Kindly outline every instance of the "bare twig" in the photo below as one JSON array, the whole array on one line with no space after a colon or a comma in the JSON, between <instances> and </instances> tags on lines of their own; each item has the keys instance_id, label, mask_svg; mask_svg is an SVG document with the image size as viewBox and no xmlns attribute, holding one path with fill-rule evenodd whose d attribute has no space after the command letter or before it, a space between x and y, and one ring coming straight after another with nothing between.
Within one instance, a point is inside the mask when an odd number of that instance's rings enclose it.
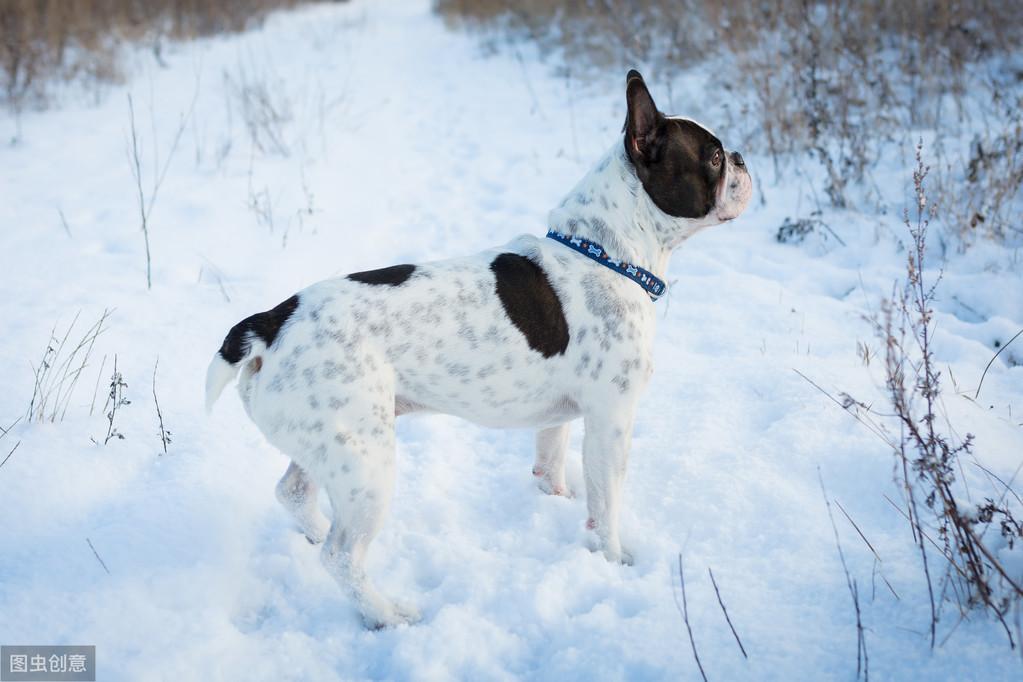
<instances>
[{"instance_id":1,"label":"bare twig","mask_svg":"<svg viewBox=\"0 0 1023 682\"><path fill-rule=\"evenodd\" d=\"M98 321L87 331L86 335L68 360L68 366L82 347L87 339L88 345L84 351L81 362L73 372L70 384L64 394L64 400L60 418L63 422L73 391L82 373L86 367L97 338L104 330L103 326L111 313L109 309L104 309L103 313ZM55 406L51 421L55 418L57 408ZM58 391L58 401L61 396ZM63 388L63 378L61 385Z\"/></svg>"},{"instance_id":2,"label":"bare twig","mask_svg":"<svg viewBox=\"0 0 1023 682\"><path fill-rule=\"evenodd\" d=\"M68 222L62 209L58 207L58 211L59 217L61 221L62 226L69 237L72 237L72 235Z\"/></svg>"},{"instance_id":3,"label":"bare twig","mask_svg":"<svg viewBox=\"0 0 1023 682\"><path fill-rule=\"evenodd\" d=\"M285 127L293 118L290 103L279 87L275 87L271 82L269 73L249 72L243 64L239 64L237 74L233 75L224 70L223 77L228 89L238 100L242 116L251 140L253 149L257 149L262 153L276 154L286 158L291 153L286 142Z\"/></svg>"},{"instance_id":4,"label":"bare twig","mask_svg":"<svg viewBox=\"0 0 1023 682\"><path fill-rule=\"evenodd\" d=\"M215 273L220 292L221 292L227 303L230 303L231 301L230 297L227 292L222 279L219 273Z\"/></svg>"},{"instance_id":5,"label":"bare twig","mask_svg":"<svg viewBox=\"0 0 1023 682\"><path fill-rule=\"evenodd\" d=\"M821 473L818 466L818 477L832 527L838 553L855 610L857 633L857 680L862 674L865 681L869 679L869 662L858 596L858 587L855 580L851 577L840 542L839 536Z\"/></svg>"},{"instance_id":6,"label":"bare twig","mask_svg":"<svg viewBox=\"0 0 1023 682\"><path fill-rule=\"evenodd\" d=\"M95 384L93 398L90 407L90 411L89 413L91 417L94 412L95 403L98 392L98 387L103 374L107 357L108 356L104 355L102 360L100 369L97 375L97 379Z\"/></svg>"},{"instance_id":7,"label":"bare twig","mask_svg":"<svg viewBox=\"0 0 1023 682\"><path fill-rule=\"evenodd\" d=\"M104 325L111 312L105 309L100 318L87 330L75 345L69 344L68 340L79 318L79 313L74 318L58 343L56 335L56 324L51 332L50 339L38 366L34 368L35 377L33 393L29 408L29 418L34 421L63 421L79 378L87 366L93 348L97 338L105 330Z\"/></svg>"},{"instance_id":8,"label":"bare twig","mask_svg":"<svg viewBox=\"0 0 1023 682\"><path fill-rule=\"evenodd\" d=\"M22 441L18 441L12 449L0 464L0 468L5 464L19 447Z\"/></svg>"},{"instance_id":9,"label":"bare twig","mask_svg":"<svg viewBox=\"0 0 1023 682\"><path fill-rule=\"evenodd\" d=\"M197 79L189 107L185 113L180 114L179 124L176 130L169 150L163 165L158 174L154 178L152 189L148 202L147 213L151 213L155 204L159 191L163 183L187 125L193 114L199 91L199 74ZM159 160L154 157L154 161Z\"/></svg>"},{"instance_id":10,"label":"bare twig","mask_svg":"<svg viewBox=\"0 0 1023 682\"><path fill-rule=\"evenodd\" d=\"M21 421L22 417L20 415L10 426L5 429L0 425L0 439L6 436L10 431L12 429Z\"/></svg>"},{"instance_id":11,"label":"bare twig","mask_svg":"<svg viewBox=\"0 0 1023 682\"><path fill-rule=\"evenodd\" d=\"M151 289L151 258L148 225L148 213L145 196L142 184L142 174L132 95L128 93L127 98L130 116L131 150L132 173L135 180L138 197L141 226L144 237L146 257L146 267L147 289Z\"/></svg>"},{"instance_id":12,"label":"bare twig","mask_svg":"<svg viewBox=\"0 0 1023 682\"><path fill-rule=\"evenodd\" d=\"M21 421L21 417L18 417L10 426L5 429L0 425L0 441ZM20 445L21 441L19 440L0 464L0 467L3 467Z\"/></svg>"},{"instance_id":13,"label":"bare twig","mask_svg":"<svg viewBox=\"0 0 1023 682\"><path fill-rule=\"evenodd\" d=\"M109 569L103 560L100 556L88 537L87 536L86 540L89 546L97 560L108 575L112 574Z\"/></svg>"},{"instance_id":14,"label":"bare twig","mask_svg":"<svg viewBox=\"0 0 1023 682\"><path fill-rule=\"evenodd\" d=\"M220 291L226 302L230 303L231 299L224 284L222 275L219 268L208 259L203 257L209 265L209 271L212 272ZM200 266L200 269L198 281L201 282L206 271L205 266Z\"/></svg>"},{"instance_id":15,"label":"bare twig","mask_svg":"<svg viewBox=\"0 0 1023 682\"><path fill-rule=\"evenodd\" d=\"M877 559L881 561L880 556L855 522L837 499L836 498L835 503L843 514L854 528Z\"/></svg>"},{"instance_id":16,"label":"bare twig","mask_svg":"<svg viewBox=\"0 0 1023 682\"><path fill-rule=\"evenodd\" d=\"M986 474L994 479L1003 486L1002 496L999 500L999 505L1007 494L1011 493L1018 503L1023 504L1023 499L1011 487L1016 477L1023 468L1023 462L1018 466L1008 483L987 468L974 460L973 464L982 470Z\"/></svg>"},{"instance_id":17,"label":"bare twig","mask_svg":"<svg viewBox=\"0 0 1023 682\"><path fill-rule=\"evenodd\" d=\"M949 562L951 567L963 578L967 578L967 574L959 567L940 545L938 545L930 535L921 530L921 539L925 539ZM911 515L901 508L887 495L882 495L895 510L899 512L912 526L913 522Z\"/></svg>"},{"instance_id":18,"label":"bare twig","mask_svg":"<svg viewBox=\"0 0 1023 682\"><path fill-rule=\"evenodd\" d=\"M850 405L844 404L812 380L797 369L792 368L794 372L823 394L862 424L869 430L880 438L884 442L891 447L896 446L881 429L877 425L867 421L861 417L858 413L850 410Z\"/></svg>"},{"instance_id":19,"label":"bare twig","mask_svg":"<svg viewBox=\"0 0 1023 682\"><path fill-rule=\"evenodd\" d=\"M42 421L45 413L45 398L46 392L44 388L55 358L59 356L67 337L78 318L78 313L65 333L64 339L54 347L56 340L56 322L52 329L48 343L38 366L33 368L35 379L34 384L33 395L30 401L29 412L29 419Z\"/></svg>"},{"instance_id":20,"label":"bare twig","mask_svg":"<svg viewBox=\"0 0 1023 682\"><path fill-rule=\"evenodd\" d=\"M728 614L720 594L717 583L714 578L712 570L708 566L708 571L717 599L727 623L745 659L748 659L748 655L734 626Z\"/></svg>"},{"instance_id":21,"label":"bare twig","mask_svg":"<svg viewBox=\"0 0 1023 682\"><path fill-rule=\"evenodd\" d=\"M108 430L104 442L104 446L113 438L124 439L124 435L119 432L115 426L116 415L120 407L130 404L130 401L125 397L124 390L128 387L117 367L117 356L115 353L114 362L113 373L110 380L110 389L107 403L110 407L110 411L107 413L108 425Z\"/></svg>"},{"instance_id":22,"label":"bare twig","mask_svg":"<svg viewBox=\"0 0 1023 682\"><path fill-rule=\"evenodd\" d=\"M883 561L878 553L874 548L865 535L838 500L836 498L835 503L846 518L856 531L875 557L877 563L883 563ZM899 599L899 596L886 578L883 573L879 573L884 583L896 598Z\"/></svg>"},{"instance_id":23,"label":"bare twig","mask_svg":"<svg viewBox=\"0 0 1023 682\"><path fill-rule=\"evenodd\" d=\"M979 398L979 395L983 382L990 367L998 356L1012 343L1023 334L1023 329L1022 329L1014 335L1010 340L999 348L999 349L989 361L984 370L974 396L975 400Z\"/></svg>"},{"instance_id":24,"label":"bare twig","mask_svg":"<svg viewBox=\"0 0 1023 682\"><path fill-rule=\"evenodd\" d=\"M702 678L706 682L707 678L699 657L688 615L687 601L682 557L681 552L678 558L682 599L682 605L681 609L685 626L687 630L694 658Z\"/></svg>"},{"instance_id":25,"label":"bare twig","mask_svg":"<svg viewBox=\"0 0 1023 682\"><path fill-rule=\"evenodd\" d=\"M965 613L961 613L959 618L954 625L945 636L938 645L939 648L943 647L947 641L951 638L952 634L958 629L959 625L967 619Z\"/></svg>"},{"instance_id":26,"label":"bare twig","mask_svg":"<svg viewBox=\"0 0 1023 682\"><path fill-rule=\"evenodd\" d=\"M195 89L188 110L182 114L168 153L161 168L157 165L159 161L154 119L153 157L154 161L152 189L147 197L143 187L143 178L139 138L137 130L133 100L131 93L127 94L130 128L130 167L135 182L138 199L140 220L145 244L147 289L151 289L152 284L150 243L149 236L149 220L158 195L188 122L192 116L199 93L199 80L197 76Z\"/></svg>"},{"instance_id":27,"label":"bare twig","mask_svg":"<svg viewBox=\"0 0 1023 682\"><path fill-rule=\"evenodd\" d=\"M153 377L153 393L154 401L158 418L160 434L160 438L164 454L167 454L167 446L171 441L170 432L165 429L161 409L158 400L156 388L156 378L159 359L157 358L154 368Z\"/></svg>"}]
</instances>

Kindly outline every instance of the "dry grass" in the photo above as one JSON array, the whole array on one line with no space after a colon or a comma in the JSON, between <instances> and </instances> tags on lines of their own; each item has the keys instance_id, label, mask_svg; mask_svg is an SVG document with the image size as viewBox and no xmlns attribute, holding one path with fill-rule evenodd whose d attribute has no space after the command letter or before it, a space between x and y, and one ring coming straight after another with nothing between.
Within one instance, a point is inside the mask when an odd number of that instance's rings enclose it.
<instances>
[{"instance_id":1,"label":"dry grass","mask_svg":"<svg viewBox=\"0 0 1023 682\"><path fill-rule=\"evenodd\" d=\"M90 357L97 338L104 330L111 311L104 310L100 318L87 329L76 342L72 336L78 320L77 314L63 334L58 333L55 324L38 365L33 367L34 379L33 392L28 410L28 420L34 422L53 422L63 421L81 374L89 364Z\"/></svg>"},{"instance_id":2,"label":"dry grass","mask_svg":"<svg viewBox=\"0 0 1023 682\"><path fill-rule=\"evenodd\" d=\"M933 648L943 601L959 606L961 619L968 617L970 609L984 609L996 617L1003 627L1011 647L1016 647L1007 618L1023 603L1023 588L1015 571L1002 565L995 548L1002 542L1010 548L1023 537L1018 496L1006 482L991 480L992 490L981 502L974 502L960 478L963 460L974 459L974 437L968 433L959 440L950 424L945 432L938 417L942 374L933 355L933 303L940 276L933 281L925 281L928 228L933 213L926 196L925 183L929 170L922 161L922 143L918 144L914 174L915 221L906 209L904 222L910 237L906 278L890 300L884 302L879 319L875 320L875 331L885 348L885 385L890 411L897 423L899 436L892 441L896 460L896 480L903 493L903 507L920 554L931 602L931 644ZM941 580L936 580L928 560L928 543L933 544L944 560ZM997 540L985 538L990 529Z\"/></svg>"},{"instance_id":3,"label":"dry grass","mask_svg":"<svg viewBox=\"0 0 1023 682\"><path fill-rule=\"evenodd\" d=\"M973 138L967 154L941 155L942 164L938 166L937 193L940 211L960 250L982 239L1017 242L1023 237L1023 221L1019 218L1023 210L1023 94L1008 99L995 90L992 99L998 113L995 124Z\"/></svg>"},{"instance_id":4,"label":"dry grass","mask_svg":"<svg viewBox=\"0 0 1023 682\"><path fill-rule=\"evenodd\" d=\"M934 211L925 191L925 181L930 170L922 161L922 143L918 143L913 174L914 220L906 208L903 221L909 237L905 280L897 284L890 299L883 300L880 313L869 318L883 347L884 390L887 404L879 411L843 392L836 398L799 372L795 371L882 440L895 454L894 478L902 498L901 503L884 496L910 525L929 599L931 616L929 625L931 646L937 645L937 630L948 603L957 610L958 620L945 637L951 636L960 622L979 609L988 612L1002 625L1011 648L1017 645L1009 620L1023 606L1023 588L1013 568L1002 565L997 549L1003 545L1010 549L1023 540L1023 500L1012 487L1013 479L1006 483L977 461L973 434L962 436L942 413L942 374L933 355L934 301L941 274L932 281L926 281L927 238ZM985 493L975 487L972 492L964 480L964 462L973 464L986 474L990 489ZM879 556L853 521L845 514L875 556Z\"/></svg>"},{"instance_id":5,"label":"dry grass","mask_svg":"<svg viewBox=\"0 0 1023 682\"><path fill-rule=\"evenodd\" d=\"M259 23L273 10L292 7L307 0L146 0L3 0L0 4L0 102L16 110L45 104L48 85L53 82L83 79L88 82L117 80L120 76L117 51L127 43L148 44L161 60L161 41L165 39L184 39L242 30Z\"/></svg>"},{"instance_id":6,"label":"dry grass","mask_svg":"<svg viewBox=\"0 0 1023 682\"><path fill-rule=\"evenodd\" d=\"M498 0L437 0L436 9L451 25L477 29L491 46L527 38L547 52L558 53L575 74L610 70L618 74L641 63L664 73L676 73L705 61L713 63L718 82L728 90L720 96L724 119L717 123L741 149L770 155L777 178L786 164L818 164L828 203L836 208L883 201L870 172L894 142L909 148L922 127L953 138L965 127L984 126L983 157L953 155L944 160L949 176L936 197L967 209L942 214L944 229L956 239L979 236L999 240L1020 237L1019 191L1023 176L1023 156L1011 142L1019 140L1018 102L1009 93L1023 89L1023 73L1013 72L1012 59L1023 39L1023 3L994 0L961 3L950 0L865 0L857 3L778 0L751 4L737 0L649 0L640 4L623 0L577 0L559 4L530 0L509 5ZM981 123L969 105L989 101L993 104Z\"/></svg>"}]
</instances>

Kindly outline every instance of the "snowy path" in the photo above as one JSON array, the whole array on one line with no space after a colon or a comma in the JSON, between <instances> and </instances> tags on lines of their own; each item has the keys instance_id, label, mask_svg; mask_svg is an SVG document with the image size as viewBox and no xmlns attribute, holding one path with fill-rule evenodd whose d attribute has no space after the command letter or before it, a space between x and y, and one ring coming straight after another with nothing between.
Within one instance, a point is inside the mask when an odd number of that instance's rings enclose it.
<instances>
[{"instance_id":1,"label":"snowy path","mask_svg":"<svg viewBox=\"0 0 1023 682\"><path fill-rule=\"evenodd\" d=\"M128 86L111 88L101 101L25 115L19 144L0 148L0 288L5 329L0 338L0 421L5 427L24 412L32 390L32 372L55 320L63 328L80 309L80 326L116 309L62 423L19 425L0 444L0 459L18 439L22 444L0 472L0 642L97 644L101 679L698 679L676 602L679 552L685 560L690 618L710 679L853 679L856 659L856 624L817 475L876 547L898 600L873 576L873 557L844 517L836 518L852 573L860 585L872 673L882 679L1013 679L1021 670L995 624L978 617L932 653L928 647L926 597L908 527L882 496L894 494L888 448L792 371L799 370L830 391L876 400L879 374L857 357L857 341L877 345L861 316L889 291L903 264L881 226L897 226L891 218L851 214L833 217L847 246L824 253L774 243L774 230L806 197L800 182L773 183L767 159L747 159L768 197L738 222L701 235L678 251L671 266L672 293L662 305L654 378L639 417L626 487L623 540L637 559L634 567L611 566L584 547L585 502L541 495L531 479L532 434L484 430L448 417L414 418L399 423L399 488L390 521L373 547L369 564L384 590L417 601L425 621L416 627L369 633L273 498L273 486L288 462L261 439L230 392L209 420L202 412L202 379L209 358L232 323L323 277L395 263L459 255L543 229L547 211L616 137L623 116L619 82L582 84L557 77L533 56L483 56L473 37L447 31L424 2L322 6L272 18L263 30L175 47L164 70L142 51ZM1006 339L1023 324L1019 258L978 249L948 271L938 321L938 358L965 387L974 388L996 338ZM985 378L983 407L948 393L947 416L978 434L978 454L987 467L1009 478L1022 445L1023 369L999 364ZM147 186L152 182L154 130L164 162L181 115L197 100L151 215L154 289L145 291L144 249L126 151L128 90L134 94ZM275 102L290 102L290 120L278 128L289 155L255 152L234 89L264 82ZM100 360L107 354L106 381L115 352L132 401L117 418L125 439L98 446L108 426L99 406L88 415ZM711 567L750 657L744 662L721 614L706 572ZM159 356L158 398L174 443L160 457L151 376ZM895 199L905 196L908 149L886 177ZM568 483L580 490L579 428L574 429Z\"/></svg>"}]
</instances>

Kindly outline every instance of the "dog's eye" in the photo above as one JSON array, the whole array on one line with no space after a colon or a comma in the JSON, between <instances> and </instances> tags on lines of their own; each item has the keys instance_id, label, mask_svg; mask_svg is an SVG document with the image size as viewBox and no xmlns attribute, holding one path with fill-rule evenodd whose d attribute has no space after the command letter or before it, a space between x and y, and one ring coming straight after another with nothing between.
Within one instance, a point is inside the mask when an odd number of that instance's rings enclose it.
<instances>
[{"instance_id":1,"label":"dog's eye","mask_svg":"<svg viewBox=\"0 0 1023 682\"><path fill-rule=\"evenodd\" d=\"M723 158L722 150L716 149L712 157L711 162L712 166L716 168L720 166Z\"/></svg>"}]
</instances>

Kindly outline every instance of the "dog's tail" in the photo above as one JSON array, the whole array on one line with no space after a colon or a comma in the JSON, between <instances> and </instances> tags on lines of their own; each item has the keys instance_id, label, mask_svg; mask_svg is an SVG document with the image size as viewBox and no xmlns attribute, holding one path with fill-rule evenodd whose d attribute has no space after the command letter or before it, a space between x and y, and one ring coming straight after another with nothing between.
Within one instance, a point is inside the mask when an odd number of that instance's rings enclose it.
<instances>
[{"instance_id":1,"label":"dog's tail","mask_svg":"<svg viewBox=\"0 0 1023 682\"><path fill-rule=\"evenodd\" d=\"M253 315L236 324L228 333L221 347L215 354L207 370L206 383L206 409L208 414L226 386L236 377L243 361L260 357L272 344L299 304L299 295L294 295L271 310Z\"/></svg>"}]
</instances>

